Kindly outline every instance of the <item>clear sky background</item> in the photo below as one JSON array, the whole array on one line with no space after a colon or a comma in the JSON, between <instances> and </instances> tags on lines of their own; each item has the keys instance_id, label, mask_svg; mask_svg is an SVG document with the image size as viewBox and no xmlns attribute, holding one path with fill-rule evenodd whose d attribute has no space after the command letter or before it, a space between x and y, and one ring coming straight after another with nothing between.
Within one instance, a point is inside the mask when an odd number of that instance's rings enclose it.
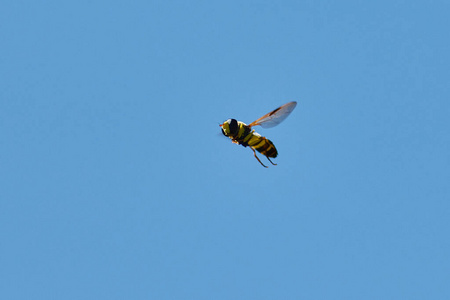
<instances>
[{"instance_id":1,"label":"clear sky background","mask_svg":"<svg viewBox=\"0 0 450 300\"><path fill-rule=\"evenodd\" d=\"M76 1L29 1L3 0L0 9L0 299L450 299L450 102L450 2L446 1ZM270 129L254 128L272 140L279 150L278 166L261 167L250 149L235 145L221 135L218 124L231 117L248 123L289 101L299 102L294 112L280 125Z\"/></svg>"}]
</instances>

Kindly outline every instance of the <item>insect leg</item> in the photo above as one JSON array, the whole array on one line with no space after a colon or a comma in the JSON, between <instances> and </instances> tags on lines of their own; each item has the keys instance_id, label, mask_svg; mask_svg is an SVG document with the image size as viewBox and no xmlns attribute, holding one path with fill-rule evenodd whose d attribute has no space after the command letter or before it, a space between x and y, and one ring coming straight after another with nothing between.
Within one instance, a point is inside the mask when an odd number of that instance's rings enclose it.
<instances>
[{"instance_id":1,"label":"insect leg","mask_svg":"<svg viewBox=\"0 0 450 300\"><path fill-rule=\"evenodd\" d=\"M256 153L254 149L250 147L254 153L255 158L258 160L263 167L268 168L268 167L263 164L257 156Z\"/></svg>"},{"instance_id":2,"label":"insect leg","mask_svg":"<svg viewBox=\"0 0 450 300\"><path fill-rule=\"evenodd\" d=\"M274 163L273 163L268 156L266 156L268 160L273 164L271 165L278 165Z\"/></svg>"}]
</instances>

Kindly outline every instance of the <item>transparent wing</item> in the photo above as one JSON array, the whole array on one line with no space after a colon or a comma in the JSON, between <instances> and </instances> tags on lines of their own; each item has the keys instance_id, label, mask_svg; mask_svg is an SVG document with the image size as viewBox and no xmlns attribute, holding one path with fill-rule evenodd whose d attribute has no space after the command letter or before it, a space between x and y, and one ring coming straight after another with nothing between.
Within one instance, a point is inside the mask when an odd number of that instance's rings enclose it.
<instances>
[{"instance_id":1,"label":"transparent wing","mask_svg":"<svg viewBox=\"0 0 450 300\"><path fill-rule=\"evenodd\" d=\"M268 128L273 127L279 124L287 118L289 114L293 111L297 104L298 103L294 101L283 105L253 122L248 125L250 127L259 125L264 128Z\"/></svg>"}]
</instances>

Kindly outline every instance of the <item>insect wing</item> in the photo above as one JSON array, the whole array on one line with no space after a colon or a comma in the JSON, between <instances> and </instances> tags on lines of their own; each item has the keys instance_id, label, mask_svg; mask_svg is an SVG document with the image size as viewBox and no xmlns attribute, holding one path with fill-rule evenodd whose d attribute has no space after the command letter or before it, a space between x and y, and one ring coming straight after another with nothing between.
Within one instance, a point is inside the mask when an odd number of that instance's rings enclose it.
<instances>
[{"instance_id":1,"label":"insect wing","mask_svg":"<svg viewBox=\"0 0 450 300\"><path fill-rule=\"evenodd\" d=\"M250 127L259 125L264 128L268 128L273 127L279 124L287 118L292 111L293 111L297 104L298 103L294 101L283 105L253 122L248 125Z\"/></svg>"}]
</instances>

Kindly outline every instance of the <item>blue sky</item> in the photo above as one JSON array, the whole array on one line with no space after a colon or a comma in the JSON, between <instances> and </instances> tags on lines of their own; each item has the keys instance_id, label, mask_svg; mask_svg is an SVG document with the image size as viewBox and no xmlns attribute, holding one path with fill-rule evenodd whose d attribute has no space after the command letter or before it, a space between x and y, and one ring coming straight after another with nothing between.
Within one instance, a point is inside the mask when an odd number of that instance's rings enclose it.
<instances>
[{"instance_id":1,"label":"blue sky","mask_svg":"<svg viewBox=\"0 0 450 300\"><path fill-rule=\"evenodd\" d=\"M85 1L5 1L0 6L0 183L0 295L2 299L446 299L450 297L450 187L449 87L450 77L449 1L436 1ZM288 101L298 101L295 111L280 125L270 129L254 128L272 140L279 151L278 166L261 167L249 149L237 146L222 136L218 124L231 117L248 123Z\"/></svg>"}]
</instances>

